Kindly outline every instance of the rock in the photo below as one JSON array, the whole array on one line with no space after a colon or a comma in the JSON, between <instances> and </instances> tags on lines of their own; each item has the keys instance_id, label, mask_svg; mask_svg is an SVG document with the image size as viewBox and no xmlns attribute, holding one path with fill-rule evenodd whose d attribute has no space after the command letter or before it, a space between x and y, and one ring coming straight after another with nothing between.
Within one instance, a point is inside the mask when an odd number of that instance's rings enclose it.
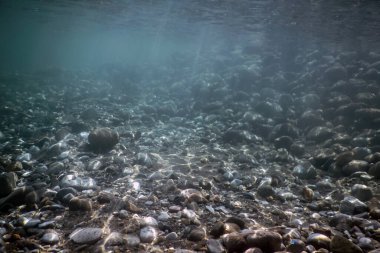
<instances>
[{"instance_id":1,"label":"rock","mask_svg":"<svg viewBox=\"0 0 380 253\"><path fill-rule=\"evenodd\" d=\"M140 238L141 242L146 243L151 243L157 239L158 233L156 228L150 226L146 226L140 230Z\"/></svg>"},{"instance_id":2,"label":"rock","mask_svg":"<svg viewBox=\"0 0 380 253\"><path fill-rule=\"evenodd\" d=\"M246 253L263 253L263 251L259 248L250 248L245 251L243 252Z\"/></svg>"},{"instance_id":3,"label":"rock","mask_svg":"<svg viewBox=\"0 0 380 253\"><path fill-rule=\"evenodd\" d=\"M102 234L102 229L100 228L91 228L87 227L89 228L79 228L72 232L69 237L74 243L81 244L92 244L99 240L101 238Z\"/></svg>"},{"instance_id":4,"label":"rock","mask_svg":"<svg viewBox=\"0 0 380 253\"><path fill-rule=\"evenodd\" d=\"M354 159L355 155L354 152L350 151L345 151L347 152L343 152L336 156L335 160L336 160L335 162L337 166L342 167L344 166Z\"/></svg>"},{"instance_id":5,"label":"rock","mask_svg":"<svg viewBox=\"0 0 380 253\"><path fill-rule=\"evenodd\" d=\"M210 231L210 235L211 235L217 238L222 235L224 234L224 223L220 221L217 221L213 226Z\"/></svg>"},{"instance_id":6,"label":"rock","mask_svg":"<svg viewBox=\"0 0 380 253\"><path fill-rule=\"evenodd\" d=\"M190 241L197 242L203 240L205 238L206 234L205 230L202 228L195 228L192 230L191 231L188 236L188 240Z\"/></svg>"},{"instance_id":7,"label":"rock","mask_svg":"<svg viewBox=\"0 0 380 253\"><path fill-rule=\"evenodd\" d=\"M244 220L243 220L240 218L233 216L229 217L228 217L225 222L226 223L233 223L238 225L240 229L241 229L245 228L245 224Z\"/></svg>"},{"instance_id":8,"label":"rock","mask_svg":"<svg viewBox=\"0 0 380 253\"><path fill-rule=\"evenodd\" d=\"M213 253L222 253L226 252L226 251L223 246L219 240L212 239L208 239L210 240L207 240L206 244L208 251L208 252Z\"/></svg>"},{"instance_id":9,"label":"rock","mask_svg":"<svg viewBox=\"0 0 380 253\"><path fill-rule=\"evenodd\" d=\"M352 175L353 173L363 171L367 171L369 166L368 162L360 160L352 160L346 165L342 168L342 171L343 175L348 176Z\"/></svg>"},{"instance_id":10,"label":"rock","mask_svg":"<svg viewBox=\"0 0 380 253\"><path fill-rule=\"evenodd\" d=\"M125 242L125 240L122 234L118 232L111 232L105 239L105 246L112 246L123 245Z\"/></svg>"},{"instance_id":11,"label":"rock","mask_svg":"<svg viewBox=\"0 0 380 253\"><path fill-rule=\"evenodd\" d=\"M64 197L68 194L73 194L71 195L76 196L77 194L77 190L73 189L75 188L69 187L65 187L67 188L63 188L58 191L56 195L56 199L63 203L66 203L64 199ZM68 205L68 202L67 203Z\"/></svg>"},{"instance_id":12,"label":"rock","mask_svg":"<svg viewBox=\"0 0 380 253\"><path fill-rule=\"evenodd\" d=\"M177 240L178 238L178 236L176 232L170 232L170 233L166 235L165 239L170 241L173 240Z\"/></svg>"},{"instance_id":13,"label":"rock","mask_svg":"<svg viewBox=\"0 0 380 253\"><path fill-rule=\"evenodd\" d=\"M333 137L335 133L330 129L331 128L320 126L319 126L312 128L307 134L307 139L314 141L318 143L322 142Z\"/></svg>"},{"instance_id":14,"label":"rock","mask_svg":"<svg viewBox=\"0 0 380 253\"><path fill-rule=\"evenodd\" d=\"M125 236L126 244L131 247L135 247L139 246L140 242L140 238L136 235L132 234L128 234Z\"/></svg>"},{"instance_id":15,"label":"rock","mask_svg":"<svg viewBox=\"0 0 380 253\"><path fill-rule=\"evenodd\" d=\"M58 242L59 242L59 237L58 233L54 231L52 231L44 233L40 240L41 240L41 242L48 244L54 244Z\"/></svg>"},{"instance_id":16,"label":"rock","mask_svg":"<svg viewBox=\"0 0 380 253\"><path fill-rule=\"evenodd\" d=\"M325 235L324 234L316 233L311 233L307 239L307 243L312 245L317 249L323 248L329 250L330 248L331 239Z\"/></svg>"},{"instance_id":17,"label":"rock","mask_svg":"<svg viewBox=\"0 0 380 253\"><path fill-rule=\"evenodd\" d=\"M227 234L222 237L222 240L224 245L228 252L240 252L244 251L247 247L247 244L245 239L244 236L238 233L233 233L231 234Z\"/></svg>"},{"instance_id":18,"label":"rock","mask_svg":"<svg viewBox=\"0 0 380 253\"><path fill-rule=\"evenodd\" d=\"M18 178L15 172L8 172L8 173L4 173L0 174L0 198L4 197L8 195L13 191L16 186L16 185Z\"/></svg>"},{"instance_id":19,"label":"rock","mask_svg":"<svg viewBox=\"0 0 380 253\"><path fill-rule=\"evenodd\" d=\"M71 174L64 176L60 181L60 186L63 188L67 187L71 187L77 190L81 190L96 189L97 187L96 181L93 179L89 177L79 177L72 174Z\"/></svg>"},{"instance_id":20,"label":"rock","mask_svg":"<svg viewBox=\"0 0 380 253\"><path fill-rule=\"evenodd\" d=\"M347 71L342 65L338 64L335 65L325 70L323 77L323 78L331 84L332 84L340 80L345 80L347 77Z\"/></svg>"},{"instance_id":21,"label":"rock","mask_svg":"<svg viewBox=\"0 0 380 253\"><path fill-rule=\"evenodd\" d=\"M330 248L333 253L363 253L363 252L360 247L359 247L349 240L344 237L339 235L336 235L332 238Z\"/></svg>"},{"instance_id":22,"label":"rock","mask_svg":"<svg viewBox=\"0 0 380 253\"><path fill-rule=\"evenodd\" d=\"M89 212L92 211L92 205L90 200L86 199L80 199L76 197L73 197L69 202L69 210L72 211L85 211Z\"/></svg>"},{"instance_id":23,"label":"rock","mask_svg":"<svg viewBox=\"0 0 380 253\"><path fill-rule=\"evenodd\" d=\"M91 131L89 135L88 136L88 141L90 145L90 147L93 151L101 153L110 151L119 141L119 134L115 131L114 131L109 128L96 128L95 130Z\"/></svg>"},{"instance_id":24,"label":"rock","mask_svg":"<svg viewBox=\"0 0 380 253\"><path fill-rule=\"evenodd\" d=\"M369 211L369 209L367 205L356 198L351 196L346 196L341 202L339 211L344 214L355 215L353 214L358 214Z\"/></svg>"},{"instance_id":25,"label":"rock","mask_svg":"<svg viewBox=\"0 0 380 253\"><path fill-rule=\"evenodd\" d=\"M355 197L361 201L368 201L373 197L373 193L371 189L365 185L361 184L356 184L352 187L351 191L351 195Z\"/></svg>"},{"instance_id":26,"label":"rock","mask_svg":"<svg viewBox=\"0 0 380 253\"><path fill-rule=\"evenodd\" d=\"M253 233L248 235L247 238L247 245L250 247L255 247L259 248L264 252L271 252L280 251L281 249L282 239L281 235L276 232L269 231L265 230L255 230Z\"/></svg>"},{"instance_id":27,"label":"rock","mask_svg":"<svg viewBox=\"0 0 380 253\"><path fill-rule=\"evenodd\" d=\"M306 248L306 246L304 242L302 240L298 239L291 239L288 246L286 248L287 251L291 253L299 253L303 252Z\"/></svg>"},{"instance_id":28,"label":"rock","mask_svg":"<svg viewBox=\"0 0 380 253\"><path fill-rule=\"evenodd\" d=\"M370 167L368 172L369 174L377 179L380 179L380 162L377 162L376 164Z\"/></svg>"},{"instance_id":29,"label":"rock","mask_svg":"<svg viewBox=\"0 0 380 253\"><path fill-rule=\"evenodd\" d=\"M307 179L307 180L311 179L315 179L317 174L315 167L308 162L304 162L306 163L300 164L298 165L293 168L293 174L299 178L302 179Z\"/></svg>"},{"instance_id":30,"label":"rock","mask_svg":"<svg viewBox=\"0 0 380 253\"><path fill-rule=\"evenodd\" d=\"M263 184L259 186L257 190L257 194L262 197L265 198L267 198L275 195L275 192L272 186L267 184Z\"/></svg>"},{"instance_id":31,"label":"rock","mask_svg":"<svg viewBox=\"0 0 380 253\"><path fill-rule=\"evenodd\" d=\"M282 148L288 149L288 151L293 143L293 138L292 138L289 136L282 136L280 137L279 137L274 140L274 144L277 149Z\"/></svg>"}]
</instances>

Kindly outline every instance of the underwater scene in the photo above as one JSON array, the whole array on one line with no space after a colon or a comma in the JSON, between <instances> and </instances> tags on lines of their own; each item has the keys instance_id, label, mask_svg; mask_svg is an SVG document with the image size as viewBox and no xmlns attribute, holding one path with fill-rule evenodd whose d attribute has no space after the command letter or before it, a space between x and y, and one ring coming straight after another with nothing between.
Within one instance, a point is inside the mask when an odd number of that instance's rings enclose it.
<instances>
[{"instance_id":1,"label":"underwater scene","mask_svg":"<svg viewBox=\"0 0 380 253\"><path fill-rule=\"evenodd\" d=\"M52 253L86 252L97 253L146 252L163 253L281 253L380 253L380 1L368 0L78 0L0 0L0 252L31 253L47 252Z\"/></svg>"}]
</instances>

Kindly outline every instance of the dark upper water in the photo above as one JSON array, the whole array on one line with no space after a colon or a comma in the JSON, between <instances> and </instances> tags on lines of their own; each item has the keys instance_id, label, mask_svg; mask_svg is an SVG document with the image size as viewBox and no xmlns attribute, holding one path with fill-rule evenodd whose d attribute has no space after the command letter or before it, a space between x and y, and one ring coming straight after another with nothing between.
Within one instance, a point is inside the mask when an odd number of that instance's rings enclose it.
<instances>
[{"instance_id":1,"label":"dark upper water","mask_svg":"<svg viewBox=\"0 0 380 253\"><path fill-rule=\"evenodd\" d=\"M228 57L229 53L242 49L259 54L264 51L280 52L283 61L289 61L299 50L338 50L345 49L362 51L378 49L380 44L380 1L340 0L249 0L245 1L223 0L164 0L160 1L148 0L131 1L99 0L76 1L72 0L28 0L24 1L0 0L0 72L25 72L49 68L78 69L92 69L111 64L154 64L161 65L174 58L182 59L184 66L195 69L201 66L201 62L219 57Z\"/></svg>"}]
</instances>

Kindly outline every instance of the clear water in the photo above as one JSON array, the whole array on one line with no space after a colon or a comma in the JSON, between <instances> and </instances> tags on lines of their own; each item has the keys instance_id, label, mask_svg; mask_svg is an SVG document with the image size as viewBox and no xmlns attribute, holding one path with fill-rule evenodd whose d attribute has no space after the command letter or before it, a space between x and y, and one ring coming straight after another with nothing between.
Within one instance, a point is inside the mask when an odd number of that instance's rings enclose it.
<instances>
[{"instance_id":1,"label":"clear water","mask_svg":"<svg viewBox=\"0 0 380 253\"><path fill-rule=\"evenodd\" d=\"M343 49L370 50L380 48L380 1L340 0L335 1L319 0L249 0L245 1L221 0L161 0L127 0L123 1L109 0L64 1L22 0L0 0L0 71L5 72L19 72L32 71L49 68L76 69L94 69L111 64L139 65L147 63L161 65L174 59L181 60L183 66L194 69L202 67L202 60L209 60L225 57L237 50L244 48L254 52L270 51L279 52L285 62L300 50L338 50Z\"/></svg>"}]
</instances>

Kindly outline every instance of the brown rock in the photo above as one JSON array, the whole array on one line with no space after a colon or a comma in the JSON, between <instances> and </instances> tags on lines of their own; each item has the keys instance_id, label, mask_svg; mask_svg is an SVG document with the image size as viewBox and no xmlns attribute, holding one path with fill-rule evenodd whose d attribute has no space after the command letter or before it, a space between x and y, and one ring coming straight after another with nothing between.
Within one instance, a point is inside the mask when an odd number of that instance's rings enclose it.
<instances>
[{"instance_id":1,"label":"brown rock","mask_svg":"<svg viewBox=\"0 0 380 253\"><path fill-rule=\"evenodd\" d=\"M206 234L204 230L205 229L200 228L196 228L194 229L190 232L190 233L188 237L188 240L196 242L200 241L204 239L205 239Z\"/></svg>"},{"instance_id":2,"label":"brown rock","mask_svg":"<svg viewBox=\"0 0 380 253\"><path fill-rule=\"evenodd\" d=\"M345 151L347 152L340 153L336 158L336 162L335 162L337 166L342 167L347 164L354 159L354 153L351 151Z\"/></svg>"},{"instance_id":3,"label":"brown rock","mask_svg":"<svg viewBox=\"0 0 380 253\"><path fill-rule=\"evenodd\" d=\"M88 137L89 145L90 143L90 148L95 152L99 152L99 153L103 152L107 152L113 148L119 141L119 134L109 128L98 128L90 132L90 133Z\"/></svg>"},{"instance_id":4,"label":"brown rock","mask_svg":"<svg viewBox=\"0 0 380 253\"><path fill-rule=\"evenodd\" d=\"M256 230L251 234L247 236L247 243L249 247L257 247L261 249L262 251L267 252L273 252L281 250L282 238L280 234L279 233L265 230Z\"/></svg>"},{"instance_id":5,"label":"brown rock","mask_svg":"<svg viewBox=\"0 0 380 253\"><path fill-rule=\"evenodd\" d=\"M224 231L224 223L219 221L214 224L215 225L211 228L210 235L211 235L217 238L222 235L223 235Z\"/></svg>"},{"instance_id":6,"label":"brown rock","mask_svg":"<svg viewBox=\"0 0 380 253\"><path fill-rule=\"evenodd\" d=\"M247 244L245 239L244 236L238 233L230 233L232 234L227 234L222 237L223 243L228 252L240 252L244 251L247 247Z\"/></svg>"},{"instance_id":7,"label":"brown rock","mask_svg":"<svg viewBox=\"0 0 380 253\"><path fill-rule=\"evenodd\" d=\"M69 210L72 211L92 211L92 205L90 200L86 199L80 199L77 197L73 197L69 202Z\"/></svg>"},{"instance_id":8,"label":"brown rock","mask_svg":"<svg viewBox=\"0 0 380 253\"><path fill-rule=\"evenodd\" d=\"M311 233L307 239L307 243L312 245L317 249L323 248L326 249L330 249L330 245L331 239L325 235L324 234L316 233Z\"/></svg>"},{"instance_id":9,"label":"brown rock","mask_svg":"<svg viewBox=\"0 0 380 253\"><path fill-rule=\"evenodd\" d=\"M332 252L335 253L363 253L363 252L360 247L356 245L345 237L338 235L336 235L332 238L330 246Z\"/></svg>"}]
</instances>

